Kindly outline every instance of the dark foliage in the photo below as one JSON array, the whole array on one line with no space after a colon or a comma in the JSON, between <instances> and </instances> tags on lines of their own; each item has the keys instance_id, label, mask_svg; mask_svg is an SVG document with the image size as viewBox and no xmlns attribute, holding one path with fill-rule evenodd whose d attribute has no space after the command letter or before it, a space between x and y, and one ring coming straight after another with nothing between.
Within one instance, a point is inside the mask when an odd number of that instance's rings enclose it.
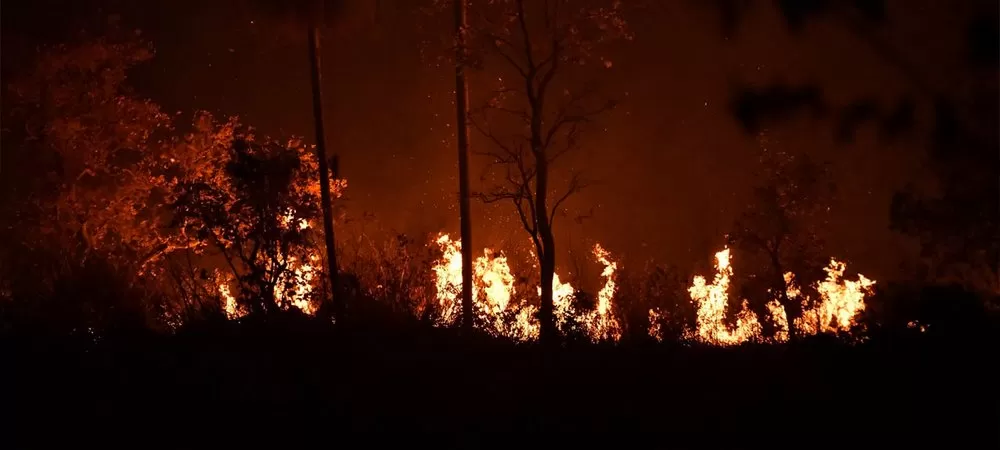
<instances>
[{"instance_id":1,"label":"dark foliage","mask_svg":"<svg viewBox=\"0 0 1000 450\"><path fill-rule=\"evenodd\" d=\"M14 385L12 437L42 447L71 433L77 440L108 443L134 435L156 436L156 446L195 448L220 437L230 443L273 435L292 447L300 439L339 442L361 432L375 441L422 438L439 447L492 445L541 432L581 443L600 435L649 439L652 446L797 446L804 442L922 444L935 440L961 446L996 443L997 387L989 356L996 349L998 328L959 291L934 288L906 294L920 297L920 316L934 333L885 325L864 344L848 344L829 337L810 338L787 346L746 346L728 349L628 343L615 347L575 345L558 349L514 345L496 340L389 318L374 312L345 329L293 312L253 316L237 321L195 320L173 334L157 334L137 329L59 337L39 332L5 333L0 344L13 371L4 371ZM41 425L61 432L34 434L32 427Z\"/></svg>"}]
</instances>

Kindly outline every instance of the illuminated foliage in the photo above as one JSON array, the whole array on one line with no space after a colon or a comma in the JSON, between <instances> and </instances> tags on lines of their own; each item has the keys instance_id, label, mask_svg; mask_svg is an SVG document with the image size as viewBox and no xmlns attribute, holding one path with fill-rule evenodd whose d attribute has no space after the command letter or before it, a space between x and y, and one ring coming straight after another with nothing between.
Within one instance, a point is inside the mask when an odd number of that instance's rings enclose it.
<instances>
[{"instance_id":1,"label":"illuminated foliage","mask_svg":"<svg viewBox=\"0 0 1000 450\"><path fill-rule=\"evenodd\" d=\"M283 144L269 140L259 140L231 121L219 127L213 135L214 142L203 142L211 159L192 166L174 188L178 196L172 203L176 215L174 224L183 235L219 252L230 272L227 277L238 285L238 302L250 312L267 312L291 303L307 312L313 312L313 285L320 280L315 275L320 261L311 224L316 222L319 215L319 197L313 182L315 174L312 153L294 142Z\"/></svg>"}]
</instances>

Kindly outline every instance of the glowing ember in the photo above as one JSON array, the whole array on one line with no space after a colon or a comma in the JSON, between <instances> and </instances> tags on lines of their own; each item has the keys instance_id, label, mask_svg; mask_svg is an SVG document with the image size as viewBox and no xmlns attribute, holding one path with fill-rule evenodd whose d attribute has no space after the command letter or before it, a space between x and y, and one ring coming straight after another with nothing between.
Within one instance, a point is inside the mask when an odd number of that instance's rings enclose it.
<instances>
[{"instance_id":1,"label":"glowing ember","mask_svg":"<svg viewBox=\"0 0 1000 450\"><path fill-rule=\"evenodd\" d=\"M648 312L649 327L647 332L649 336L657 341L662 341L664 337L662 327L663 314L657 309L650 309Z\"/></svg>"},{"instance_id":2,"label":"glowing ember","mask_svg":"<svg viewBox=\"0 0 1000 450\"><path fill-rule=\"evenodd\" d=\"M774 324L775 329L773 337L773 340L779 342L786 342L789 338L788 321L786 311L777 300L772 300L766 305L770 314L772 323Z\"/></svg>"}]
</instances>

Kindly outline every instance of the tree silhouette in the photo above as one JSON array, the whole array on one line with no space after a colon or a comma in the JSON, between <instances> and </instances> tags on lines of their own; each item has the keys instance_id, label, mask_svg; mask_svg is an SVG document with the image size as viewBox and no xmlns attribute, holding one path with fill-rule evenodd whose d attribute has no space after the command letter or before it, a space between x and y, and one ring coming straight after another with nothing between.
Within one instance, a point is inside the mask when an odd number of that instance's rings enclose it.
<instances>
[{"instance_id":1,"label":"tree silhouette","mask_svg":"<svg viewBox=\"0 0 1000 450\"><path fill-rule=\"evenodd\" d=\"M501 181L494 188L478 194L484 202L511 201L536 250L541 274L540 339L547 342L554 340L558 332L553 317L553 282L556 260L556 242L552 226L556 214L568 198L586 185L579 173L574 173L563 191L557 194L552 182L551 170L560 157L577 147L579 135L595 116L613 107L614 102L597 100L597 89L592 85L558 90L559 78L580 65L601 61L609 68L610 64L594 52L600 45L615 39L629 37L620 2L610 1L571 2L563 0L528 2L521 0L504 0L481 5L479 9L472 9L475 20L470 31L484 59L492 56L502 80L509 75L516 80L508 84L504 80L487 104L473 111L473 126L490 141L488 149L477 153L487 156ZM518 131L504 134L505 129Z\"/></svg>"},{"instance_id":2,"label":"tree silhouette","mask_svg":"<svg viewBox=\"0 0 1000 450\"><path fill-rule=\"evenodd\" d=\"M761 299L777 297L788 317L789 335L794 338L797 334L794 321L802 314L801 300L789 298L787 293L789 280L784 275L791 272L808 280L819 279L825 263L825 257L822 233L826 220L829 200L833 194L833 186L824 167L803 155L794 155L774 148L763 134L760 139L763 183L754 190L753 201L737 220L729 240L745 251L754 262L743 266L758 269L757 274L751 269L748 278L758 282L744 285L752 290L754 285L761 289L746 297ZM797 285L804 285L799 279Z\"/></svg>"},{"instance_id":3,"label":"tree silhouette","mask_svg":"<svg viewBox=\"0 0 1000 450\"><path fill-rule=\"evenodd\" d=\"M725 35L735 35L743 16L760 3L771 3L784 18L793 37L816 21L829 21L849 31L898 73L910 92L898 99L893 107L881 108L870 98L859 98L842 105L833 105L824 96L822 86L804 85L737 86L732 95L732 112L748 133L755 134L792 116L810 114L831 120L838 143L852 143L855 132L863 126L875 126L884 140L914 136L926 143L929 159L926 169L933 175L937 190L914 184L896 193L889 210L892 228L917 239L922 251L919 277L928 282L956 282L972 290L1000 293L1000 195L996 182L1000 167L996 154L1000 146L995 126L999 119L997 73L1000 66L1000 55L995 51L1000 41L1000 27L997 23L998 3L981 1L954 6L959 10L972 12L965 20L965 39L961 47L953 49L966 57L961 79L942 79L935 66L917 65L885 35L892 32L892 17L883 0L828 1L822 0L756 2L749 0L718 0L711 5L719 10ZM924 123L917 119L923 115L931 118Z\"/></svg>"},{"instance_id":4,"label":"tree silhouette","mask_svg":"<svg viewBox=\"0 0 1000 450\"><path fill-rule=\"evenodd\" d=\"M309 282L293 272L297 263L310 262L312 246L309 240L312 233L303 223L319 215L318 200L310 185L315 176L313 161L306 148L279 144L273 141L259 141L241 131L231 123L222 125L224 137L211 148L203 151L218 151L221 157L213 164L187 174L175 187L177 199L171 203L176 212L175 224L183 234L214 248L220 253L240 288L239 299L251 313L273 313L280 305L275 302L296 285ZM299 299L306 305L309 299Z\"/></svg>"}]
</instances>

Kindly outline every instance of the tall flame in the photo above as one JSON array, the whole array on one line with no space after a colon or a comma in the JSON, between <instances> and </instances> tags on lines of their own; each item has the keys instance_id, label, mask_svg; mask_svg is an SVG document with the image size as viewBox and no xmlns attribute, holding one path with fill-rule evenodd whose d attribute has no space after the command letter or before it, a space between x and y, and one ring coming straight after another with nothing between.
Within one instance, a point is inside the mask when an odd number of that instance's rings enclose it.
<instances>
[{"instance_id":1,"label":"tall flame","mask_svg":"<svg viewBox=\"0 0 1000 450\"><path fill-rule=\"evenodd\" d=\"M321 268L321 261L316 249L309 249L308 256L308 261L300 261L296 256L288 256L284 262L286 267L275 282L275 301L279 307L294 307L309 315L314 315L318 307L309 300L313 291L317 273ZM217 275L215 284L224 303L223 307L228 317L233 318L239 318L246 314L239 306L230 289L229 282L224 278ZM295 210L289 210L278 219L283 227L291 227L294 223L300 231L310 228L310 222L303 218L295 223ZM268 266L267 270L273 269Z\"/></svg>"},{"instance_id":2,"label":"tall flame","mask_svg":"<svg viewBox=\"0 0 1000 450\"><path fill-rule=\"evenodd\" d=\"M815 306L810 307L811 302L796 283L794 273L784 273L785 293L789 300L800 302L803 312L801 317L795 319L796 328L804 335L810 335L850 330L856 324L855 319L865 308L864 298L871 294L875 282L858 273L858 281L844 280L843 275L847 265L832 258L825 270L828 277L814 286L821 297ZM729 302L728 289L733 272L730 259L730 249L726 248L716 254L716 276L710 285L703 276L695 276L689 290L692 300L698 307L696 328L688 332L689 338L708 344L726 346L752 341L766 341L761 334L761 326L755 314L748 309L746 299L736 314L735 327L728 326L725 321ZM790 338L789 319L786 310L776 298L765 304L775 329L771 341L784 342ZM663 339L660 330L662 313L652 308L649 312L649 335L658 340Z\"/></svg>"},{"instance_id":3,"label":"tall flame","mask_svg":"<svg viewBox=\"0 0 1000 450\"><path fill-rule=\"evenodd\" d=\"M848 331L855 323L854 318L865 309L864 298L872 293L872 288L875 282L858 273L858 281L845 280L841 278L846 270L846 264L831 258L830 264L824 269L828 275L825 280L817 284L816 289L821 297L821 302L813 308L804 312L801 318L797 319L796 324L804 333L813 334L826 332L835 333L839 331Z\"/></svg>"},{"instance_id":4,"label":"tall flame","mask_svg":"<svg viewBox=\"0 0 1000 450\"><path fill-rule=\"evenodd\" d=\"M477 326L486 326L488 332L524 341L538 339L539 325L536 318L537 307L525 303L514 305L515 294L514 279L506 257L487 248L482 256L475 259L473 265L473 307ZM593 255L605 266L601 276L605 278L605 284L598 295L598 303L595 310L582 313L577 312L574 303L576 289L569 283L563 283L557 273L553 278L553 308L557 326L564 328L571 323L580 324L588 336L595 340L611 339L616 340L620 338L620 326L612 313L611 302L616 290L614 275L617 265L606 250L596 244ZM452 325L459 320L461 309L459 298L463 281L461 271L462 262L461 242L443 233L433 241L442 252L442 256L432 267L436 291L436 299L441 310L440 324ZM536 287L539 295L542 288Z\"/></svg>"},{"instance_id":5,"label":"tall flame","mask_svg":"<svg viewBox=\"0 0 1000 450\"><path fill-rule=\"evenodd\" d=\"M733 271L730 262L730 250L726 248L715 255L716 263L716 274L712 283L708 284L703 276L694 277L693 284L688 290L693 302L698 303L697 320L697 330L693 335L696 339L706 343L724 346L738 344L754 339L759 338L761 327L756 317L748 308L745 299L736 315L736 322L735 327L729 327L725 320L729 303L728 290Z\"/></svg>"},{"instance_id":6,"label":"tall flame","mask_svg":"<svg viewBox=\"0 0 1000 450\"><path fill-rule=\"evenodd\" d=\"M617 341L621 335L619 324L611 309L611 303L617 289L615 274L618 264L610 259L610 253L599 244L595 244L593 251L596 260L604 266L601 276L605 278L605 284L598 293L598 300L596 309L587 316L585 322L588 334L592 340L608 340Z\"/></svg>"},{"instance_id":7,"label":"tall flame","mask_svg":"<svg viewBox=\"0 0 1000 450\"><path fill-rule=\"evenodd\" d=\"M492 250L487 248L482 256L473 260L473 313L478 323L488 325L491 333L527 340L537 335L537 325L531 323L535 312L530 308L526 307L518 311L513 322L509 326L506 320L507 313L513 313L511 299L515 293L514 280L506 258L503 254L495 254ZM452 240L450 236L442 233L434 242L442 252L442 258L436 262L433 268L437 299L441 314L440 320L442 325L452 325L460 319L462 306L458 296L463 288L461 240Z\"/></svg>"}]
</instances>

